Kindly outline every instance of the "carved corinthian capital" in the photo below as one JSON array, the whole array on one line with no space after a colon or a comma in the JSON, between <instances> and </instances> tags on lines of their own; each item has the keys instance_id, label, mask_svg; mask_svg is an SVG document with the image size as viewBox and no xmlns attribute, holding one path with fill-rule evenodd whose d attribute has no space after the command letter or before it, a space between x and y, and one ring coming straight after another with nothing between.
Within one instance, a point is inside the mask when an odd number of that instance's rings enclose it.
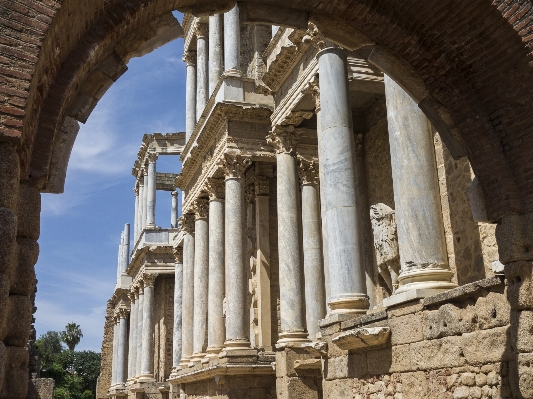
<instances>
[{"instance_id":1,"label":"carved corinthian capital","mask_svg":"<svg viewBox=\"0 0 533 399\"><path fill-rule=\"evenodd\" d=\"M158 158L158 154L155 152L148 152L146 156L147 161L148 163L152 163L156 162L157 158Z\"/></svg>"},{"instance_id":2,"label":"carved corinthian capital","mask_svg":"<svg viewBox=\"0 0 533 399\"><path fill-rule=\"evenodd\" d=\"M195 218L198 219L204 219L208 217L209 206L208 201L208 200L203 198L199 198L194 202L193 207L192 207L195 214Z\"/></svg>"},{"instance_id":3,"label":"carved corinthian capital","mask_svg":"<svg viewBox=\"0 0 533 399\"><path fill-rule=\"evenodd\" d=\"M194 32L197 37L207 37L209 32L209 25L204 23L197 23Z\"/></svg>"},{"instance_id":4,"label":"carved corinthian capital","mask_svg":"<svg viewBox=\"0 0 533 399\"><path fill-rule=\"evenodd\" d=\"M119 319L126 319L129 313L129 309L125 308L121 308L117 310L117 314Z\"/></svg>"},{"instance_id":5,"label":"carved corinthian capital","mask_svg":"<svg viewBox=\"0 0 533 399\"><path fill-rule=\"evenodd\" d=\"M244 173L248 166L250 166L252 162L250 158L244 158L239 155L228 154L224 154L224 158L222 162L222 166L226 179L233 178L239 179L244 177Z\"/></svg>"},{"instance_id":6,"label":"carved corinthian capital","mask_svg":"<svg viewBox=\"0 0 533 399\"><path fill-rule=\"evenodd\" d=\"M322 50L330 46L326 39L315 24L311 22L308 22L308 28L304 37L303 36L302 42L307 43L312 43L318 50Z\"/></svg>"},{"instance_id":7,"label":"carved corinthian capital","mask_svg":"<svg viewBox=\"0 0 533 399\"><path fill-rule=\"evenodd\" d=\"M224 199L225 193L225 186L224 181L223 179L213 178L208 178L207 181L205 188L209 196L210 200L223 199Z\"/></svg>"},{"instance_id":8,"label":"carved corinthian capital","mask_svg":"<svg viewBox=\"0 0 533 399\"><path fill-rule=\"evenodd\" d=\"M189 51L184 52L182 59L186 64L187 66L191 66L196 65L197 57L196 51L193 51L189 50Z\"/></svg>"},{"instance_id":9,"label":"carved corinthian capital","mask_svg":"<svg viewBox=\"0 0 533 399\"><path fill-rule=\"evenodd\" d=\"M183 248L181 247L173 247L173 253L175 260L176 263L182 263L183 261Z\"/></svg>"},{"instance_id":10,"label":"carved corinthian capital","mask_svg":"<svg viewBox=\"0 0 533 399\"><path fill-rule=\"evenodd\" d=\"M153 287L158 274L145 273L143 276L144 287Z\"/></svg>"},{"instance_id":11,"label":"carved corinthian capital","mask_svg":"<svg viewBox=\"0 0 533 399\"><path fill-rule=\"evenodd\" d=\"M315 162L311 162L304 159L300 159L299 162L298 174L302 185L309 185L318 184L318 164Z\"/></svg>"},{"instance_id":12,"label":"carved corinthian capital","mask_svg":"<svg viewBox=\"0 0 533 399\"><path fill-rule=\"evenodd\" d=\"M193 234L194 232L194 219L195 219L193 214L185 214L180 217L178 221L179 227L180 225L181 230L188 234Z\"/></svg>"},{"instance_id":13,"label":"carved corinthian capital","mask_svg":"<svg viewBox=\"0 0 533 399\"><path fill-rule=\"evenodd\" d=\"M299 136L303 133L303 129L296 129L292 124L287 126L277 126L270 133L266 138L267 143L273 146L277 154L283 153L295 156L296 152L296 148Z\"/></svg>"}]
</instances>

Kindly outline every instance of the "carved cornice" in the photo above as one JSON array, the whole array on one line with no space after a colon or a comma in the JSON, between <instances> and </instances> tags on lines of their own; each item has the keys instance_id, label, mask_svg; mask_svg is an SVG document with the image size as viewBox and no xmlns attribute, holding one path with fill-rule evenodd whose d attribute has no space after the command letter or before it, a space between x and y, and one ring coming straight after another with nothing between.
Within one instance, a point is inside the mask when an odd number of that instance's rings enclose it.
<instances>
[{"instance_id":1,"label":"carved cornice","mask_svg":"<svg viewBox=\"0 0 533 399\"><path fill-rule=\"evenodd\" d=\"M209 33L209 25L205 23L197 23L195 27L194 34L195 34L197 38L203 37L207 37Z\"/></svg>"},{"instance_id":2,"label":"carved cornice","mask_svg":"<svg viewBox=\"0 0 533 399\"><path fill-rule=\"evenodd\" d=\"M208 178L205 187L205 189L209 196L210 200L223 199L225 198L225 184L223 179L217 178Z\"/></svg>"},{"instance_id":3,"label":"carved cornice","mask_svg":"<svg viewBox=\"0 0 533 399\"><path fill-rule=\"evenodd\" d=\"M144 273L142 278L143 278L144 287L153 287L158 274L152 273Z\"/></svg>"},{"instance_id":4,"label":"carved cornice","mask_svg":"<svg viewBox=\"0 0 533 399\"><path fill-rule=\"evenodd\" d=\"M176 263L182 263L183 261L183 248L181 247L173 247L173 253L175 260Z\"/></svg>"},{"instance_id":5,"label":"carved cornice","mask_svg":"<svg viewBox=\"0 0 533 399\"><path fill-rule=\"evenodd\" d=\"M189 50L189 51L184 52L182 59L186 66L192 66L196 65L197 60L197 56L196 51Z\"/></svg>"},{"instance_id":6,"label":"carved cornice","mask_svg":"<svg viewBox=\"0 0 533 399\"><path fill-rule=\"evenodd\" d=\"M287 126L275 126L273 130L266 138L267 143L273 146L277 154L283 153L295 156L299 136L303 133L304 129L296 129L292 124Z\"/></svg>"},{"instance_id":7,"label":"carved cornice","mask_svg":"<svg viewBox=\"0 0 533 399\"><path fill-rule=\"evenodd\" d=\"M300 158L299 163L298 174L302 185L313 185L318 184L319 175L318 172L318 164L315 162L310 162L304 159Z\"/></svg>"},{"instance_id":8,"label":"carved cornice","mask_svg":"<svg viewBox=\"0 0 533 399\"><path fill-rule=\"evenodd\" d=\"M251 159L246 157L244 158L240 155L229 154L225 153L221 164L226 179L241 179L244 177L244 173L247 167L250 166L252 162Z\"/></svg>"},{"instance_id":9,"label":"carved cornice","mask_svg":"<svg viewBox=\"0 0 533 399\"><path fill-rule=\"evenodd\" d=\"M209 204L207 199L202 198L198 198L195 202L193 206L194 214L195 212L195 218L196 220L200 219L204 219L208 218L209 210Z\"/></svg>"},{"instance_id":10,"label":"carved cornice","mask_svg":"<svg viewBox=\"0 0 533 399\"><path fill-rule=\"evenodd\" d=\"M193 234L194 232L194 220L195 218L193 214L184 214L178 219L178 223L182 231L183 231L188 234Z\"/></svg>"}]
</instances>

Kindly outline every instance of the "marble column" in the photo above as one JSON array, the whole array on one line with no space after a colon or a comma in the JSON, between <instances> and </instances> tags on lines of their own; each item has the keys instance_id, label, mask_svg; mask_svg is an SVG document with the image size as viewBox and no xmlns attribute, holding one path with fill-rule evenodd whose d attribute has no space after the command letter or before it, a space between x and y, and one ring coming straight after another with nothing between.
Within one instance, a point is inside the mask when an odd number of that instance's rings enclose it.
<instances>
[{"instance_id":1,"label":"marble column","mask_svg":"<svg viewBox=\"0 0 533 399\"><path fill-rule=\"evenodd\" d=\"M144 287L142 279L136 284L138 293L137 317L136 338L136 344L135 375L136 378L141 375L142 351L143 336L142 334L144 315L143 316L144 308Z\"/></svg>"},{"instance_id":2,"label":"marble column","mask_svg":"<svg viewBox=\"0 0 533 399\"><path fill-rule=\"evenodd\" d=\"M223 26L223 14L216 14L209 17L209 93L208 98L212 95L220 77L223 71L223 34L222 30Z\"/></svg>"},{"instance_id":3,"label":"marble column","mask_svg":"<svg viewBox=\"0 0 533 399\"><path fill-rule=\"evenodd\" d=\"M134 372L135 351L136 335L135 337L136 319L136 314L137 306L136 297L133 286L128 295L130 302L130 311L129 326L128 349L127 376L127 381L131 381L135 377Z\"/></svg>"},{"instance_id":4,"label":"marble column","mask_svg":"<svg viewBox=\"0 0 533 399\"><path fill-rule=\"evenodd\" d=\"M118 321L116 315L113 318L113 343L111 375L111 388L117 384L117 372L118 352L118 339L119 335L118 330Z\"/></svg>"},{"instance_id":5,"label":"marble column","mask_svg":"<svg viewBox=\"0 0 533 399\"><path fill-rule=\"evenodd\" d=\"M223 304L225 289L224 240L224 183L223 179L219 179L209 178L206 190L209 195L209 272L208 295L208 338L207 357L212 358L217 356L224 346L225 332L225 328L223 314Z\"/></svg>"},{"instance_id":6,"label":"marble column","mask_svg":"<svg viewBox=\"0 0 533 399\"><path fill-rule=\"evenodd\" d=\"M310 339L315 340L320 331L318 322L326 316L326 307L324 273L322 258L321 221L318 182L318 166L317 164L300 160L299 176L301 184L302 208L302 232L303 240L305 295L306 315L306 323Z\"/></svg>"},{"instance_id":7,"label":"marble column","mask_svg":"<svg viewBox=\"0 0 533 399\"><path fill-rule=\"evenodd\" d=\"M309 33L321 50L317 53L320 75L319 85L321 100L320 122L321 128L320 146L322 154L323 175L324 203L327 225L329 282L330 298L328 303L332 314L344 313L365 314L369 306L369 299L367 295L365 270L364 233L359 201L360 197L357 193L355 162L355 148L348 81L347 60L345 50L334 46L328 47L316 29Z\"/></svg>"},{"instance_id":8,"label":"marble column","mask_svg":"<svg viewBox=\"0 0 533 399\"><path fill-rule=\"evenodd\" d=\"M305 319L305 309L303 265L300 228L301 224L299 200L300 200L296 152L298 136L303 133L303 129L295 129L293 125L287 126L277 126L266 138L267 142L273 146L276 152L277 176L278 245L279 261L280 303L281 332L277 343L304 341L308 340Z\"/></svg>"},{"instance_id":9,"label":"marble column","mask_svg":"<svg viewBox=\"0 0 533 399\"><path fill-rule=\"evenodd\" d=\"M122 273L125 273L127 269L129 264L130 246L130 224L126 223L124 227L124 256L122 268Z\"/></svg>"},{"instance_id":10,"label":"marble column","mask_svg":"<svg viewBox=\"0 0 533 399\"><path fill-rule=\"evenodd\" d=\"M144 201L145 197L144 192L144 174L141 170L141 175L139 178L139 184L138 207L138 223L137 240L141 235L143 231L144 227L145 213L145 205Z\"/></svg>"},{"instance_id":11,"label":"marble column","mask_svg":"<svg viewBox=\"0 0 533 399\"><path fill-rule=\"evenodd\" d=\"M186 139L186 144L192 135L192 133L196 124L196 87L197 83L196 72L196 52L192 51L186 51L183 56L183 60L186 64Z\"/></svg>"},{"instance_id":12,"label":"marble column","mask_svg":"<svg viewBox=\"0 0 533 399\"><path fill-rule=\"evenodd\" d=\"M207 340L207 313L208 285L209 277L208 273L209 269L209 236L208 213L209 207L208 200L200 198L195 201L193 208L195 215L195 244L194 267L194 299L193 334L194 338L193 343L193 354L191 360L192 363L200 362L206 356Z\"/></svg>"},{"instance_id":13,"label":"marble column","mask_svg":"<svg viewBox=\"0 0 533 399\"><path fill-rule=\"evenodd\" d=\"M156 212L156 182L157 178L156 169L156 163L158 154L154 152L150 152L147 156L148 166L148 179L147 202L147 206L146 229L154 229L156 226L155 222Z\"/></svg>"},{"instance_id":14,"label":"marble column","mask_svg":"<svg viewBox=\"0 0 533 399\"><path fill-rule=\"evenodd\" d=\"M138 237L139 223L139 189L137 183L134 189L135 196L134 215L134 231L133 241L134 247Z\"/></svg>"},{"instance_id":15,"label":"marble column","mask_svg":"<svg viewBox=\"0 0 533 399\"><path fill-rule=\"evenodd\" d=\"M157 275L158 274L143 274L144 290L143 316L142 337L141 362L141 374L138 380L148 382L154 380L153 375L153 355L154 351L153 334L153 323L154 301L154 285Z\"/></svg>"},{"instance_id":16,"label":"marble column","mask_svg":"<svg viewBox=\"0 0 533 399\"><path fill-rule=\"evenodd\" d=\"M198 121L207 104L208 96L208 83L209 79L208 66L208 24L198 23L195 29L195 33L197 38L197 70L196 68L197 77L196 112L196 122Z\"/></svg>"},{"instance_id":17,"label":"marble column","mask_svg":"<svg viewBox=\"0 0 533 399\"><path fill-rule=\"evenodd\" d=\"M457 286L450 281L453 275L450 269L448 263L440 197L433 137L429 121L408 94L389 77L385 75L385 88L389 137L398 241L401 266L398 278L399 286L395 293L397 295L413 290L427 290L425 294L421 291L419 296L425 296Z\"/></svg>"},{"instance_id":18,"label":"marble column","mask_svg":"<svg viewBox=\"0 0 533 399\"><path fill-rule=\"evenodd\" d=\"M177 220L178 208L178 192L176 191L172 191L171 194L171 228L178 228Z\"/></svg>"},{"instance_id":19,"label":"marble column","mask_svg":"<svg viewBox=\"0 0 533 399\"><path fill-rule=\"evenodd\" d=\"M234 8L224 14L224 68L226 73L241 75L240 62L240 25L239 8L237 4Z\"/></svg>"},{"instance_id":20,"label":"marble column","mask_svg":"<svg viewBox=\"0 0 533 399\"><path fill-rule=\"evenodd\" d=\"M226 314L226 334L225 347L229 349L234 348L249 348L250 344L248 336L248 330L246 301L247 283L247 263L245 259L246 250L245 233L244 172L251 163L250 158L243 158L239 155L225 154L223 165L225 176L225 270Z\"/></svg>"},{"instance_id":21,"label":"marble column","mask_svg":"<svg viewBox=\"0 0 533 399\"><path fill-rule=\"evenodd\" d=\"M182 303L182 354L179 368L187 368L193 352L194 299L194 257L195 251L194 228L194 214L182 215L179 222L180 226L184 233L183 246L183 280Z\"/></svg>"},{"instance_id":22,"label":"marble column","mask_svg":"<svg viewBox=\"0 0 533 399\"><path fill-rule=\"evenodd\" d=\"M183 247L174 247L173 252L175 259L175 275L174 298L174 313L173 334L173 338L172 375L175 375L179 369L179 365L182 357L182 304L183 282Z\"/></svg>"},{"instance_id":23,"label":"marble column","mask_svg":"<svg viewBox=\"0 0 533 399\"><path fill-rule=\"evenodd\" d=\"M147 207L148 187L148 171L146 167L143 171L144 190L143 191L143 211L142 228L143 231L146 227L147 221L147 215L148 211Z\"/></svg>"},{"instance_id":24,"label":"marble column","mask_svg":"<svg viewBox=\"0 0 533 399\"><path fill-rule=\"evenodd\" d=\"M127 309L121 309L119 312L118 337L117 360L117 368L116 366L117 374L116 383L123 386L126 380L127 356L128 332L127 319L128 313Z\"/></svg>"}]
</instances>

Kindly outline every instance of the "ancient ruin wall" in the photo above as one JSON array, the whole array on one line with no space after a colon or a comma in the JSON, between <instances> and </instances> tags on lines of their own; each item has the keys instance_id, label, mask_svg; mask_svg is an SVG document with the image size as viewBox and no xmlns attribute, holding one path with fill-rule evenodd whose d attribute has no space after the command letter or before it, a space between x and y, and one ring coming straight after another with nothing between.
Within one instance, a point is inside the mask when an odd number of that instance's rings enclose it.
<instances>
[{"instance_id":1,"label":"ancient ruin wall","mask_svg":"<svg viewBox=\"0 0 533 399\"><path fill-rule=\"evenodd\" d=\"M108 301L106 311L104 330L101 352L101 358L100 373L97 384L96 399L102 399L107 398L107 394L111 384L112 359L113 351L113 328L114 324L113 319L113 312L114 308L110 300Z\"/></svg>"}]
</instances>

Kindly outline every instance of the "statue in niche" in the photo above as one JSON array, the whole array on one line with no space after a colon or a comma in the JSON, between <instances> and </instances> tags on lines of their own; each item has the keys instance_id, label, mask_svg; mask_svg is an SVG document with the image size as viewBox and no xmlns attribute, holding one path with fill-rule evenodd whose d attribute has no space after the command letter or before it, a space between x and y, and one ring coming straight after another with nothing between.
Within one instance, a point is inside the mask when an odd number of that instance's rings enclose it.
<instances>
[{"instance_id":1,"label":"statue in niche","mask_svg":"<svg viewBox=\"0 0 533 399\"><path fill-rule=\"evenodd\" d=\"M388 206L382 203L378 203L370 207L370 216L373 232L378 268L380 274L386 283L391 293L394 293L398 285L398 277L400 270L400 264L397 235L397 228L395 220L395 211Z\"/></svg>"}]
</instances>

